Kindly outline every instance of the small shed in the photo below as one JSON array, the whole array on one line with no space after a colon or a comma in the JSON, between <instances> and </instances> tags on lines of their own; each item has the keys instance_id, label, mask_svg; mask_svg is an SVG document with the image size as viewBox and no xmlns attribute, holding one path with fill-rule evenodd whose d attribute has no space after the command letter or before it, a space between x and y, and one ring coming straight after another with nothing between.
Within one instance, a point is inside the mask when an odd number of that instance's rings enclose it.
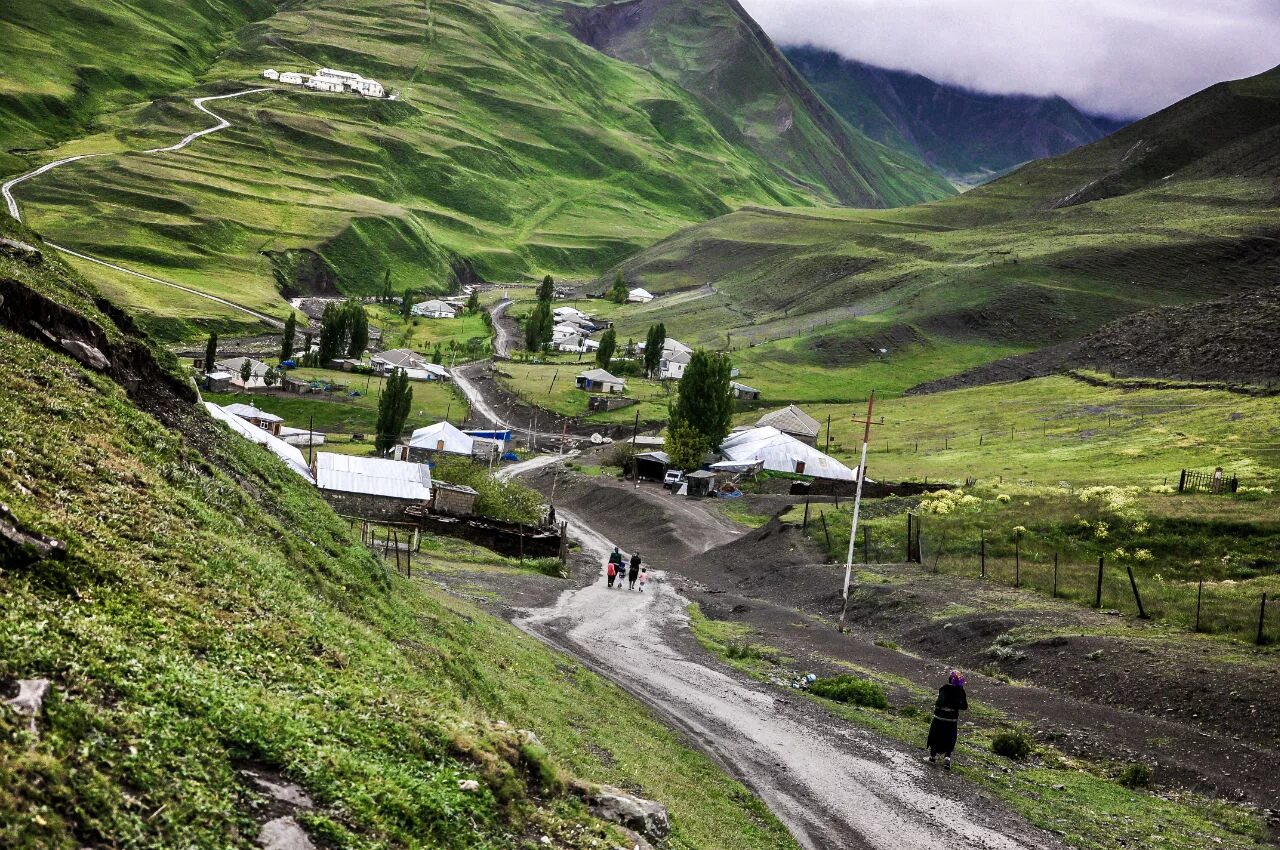
<instances>
[{"instance_id":1,"label":"small shed","mask_svg":"<svg viewBox=\"0 0 1280 850\"><path fill-rule=\"evenodd\" d=\"M428 300L412 305L411 312L413 316L435 319L451 319L457 317L456 309L453 305L441 300Z\"/></svg>"},{"instance_id":2,"label":"small shed","mask_svg":"<svg viewBox=\"0 0 1280 850\"><path fill-rule=\"evenodd\" d=\"M475 440L448 422L441 422L414 431L406 448L407 459L417 462L433 460L440 456L460 456L470 458L474 455Z\"/></svg>"},{"instance_id":3,"label":"small shed","mask_svg":"<svg viewBox=\"0 0 1280 850\"><path fill-rule=\"evenodd\" d=\"M747 385L736 382L731 382L730 387L735 398L739 400L758 400L760 397L760 391Z\"/></svg>"},{"instance_id":4,"label":"small shed","mask_svg":"<svg viewBox=\"0 0 1280 850\"><path fill-rule=\"evenodd\" d=\"M653 294L642 288L634 288L628 294L627 301L631 303L641 303L643 304L651 302L655 297Z\"/></svg>"},{"instance_id":5,"label":"small shed","mask_svg":"<svg viewBox=\"0 0 1280 850\"><path fill-rule=\"evenodd\" d=\"M603 369L594 369L579 374L576 379L576 386L589 392L622 393L625 389L625 380L614 376Z\"/></svg>"},{"instance_id":6,"label":"small shed","mask_svg":"<svg viewBox=\"0 0 1280 850\"><path fill-rule=\"evenodd\" d=\"M772 427L800 441L812 446L816 445L818 435L821 429L820 423L800 408L793 404L783 408L764 415L756 423L757 427Z\"/></svg>"},{"instance_id":7,"label":"small shed","mask_svg":"<svg viewBox=\"0 0 1280 850\"><path fill-rule=\"evenodd\" d=\"M224 371L217 371L205 374L205 390L212 392L228 392L231 388L231 383L234 377L231 373Z\"/></svg>"},{"instance_id":8,"label":"small shed","mask_svg":"<svg viewBox=\"0 0 1280 850\"><path fill-rule=\"evenodd\" d=\"M406 508L423 506L430 501L432 477L426 464L409 463L377 458L364 458L323 452L316 454L312 470L322 495L340 514L375 520L403 520Z\"/></svg>"},{"instance_id":9,"label":"small shed","mask_svg":"<svg viewBox=\"0 0 1280 850\"><path fill-rule=\"evenodd\" d=\"M714 490L716 473L706 470L697 470L687 475L685 479L687 484L687 495L691 498L706 497L711 495Z\"/></svg>"},{"instance_id":10,"label":"small shed","mask_svg":"<svg viewBox=\"0 0 1280 850\"><path fill-rule=\"evenodd\" d=\"M436 480L432 484L432 509L436 513L458 516L471 516L474 512L474 505L479 493L469 486L451 484Z\"/></svg>"},{"instance_id":11,"label":"small shed","mask_svg":"<svg viewBox=\"0 0 1280 850\"><path fill-rule=\"evenodd\" d=\"M637 476L642 479L661 482L670 466L670 457L665 451L653 451L637 454L634 459Z\"/></svg>"}]
</instances>

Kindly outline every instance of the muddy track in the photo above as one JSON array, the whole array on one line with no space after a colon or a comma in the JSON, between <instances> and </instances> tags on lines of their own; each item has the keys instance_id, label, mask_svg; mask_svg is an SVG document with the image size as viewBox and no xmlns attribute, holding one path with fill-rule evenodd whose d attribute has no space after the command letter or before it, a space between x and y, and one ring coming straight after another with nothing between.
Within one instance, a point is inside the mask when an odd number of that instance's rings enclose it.
<instances>
[{"instance_id":1,"label":"muddy track","mask_svg":"<svg viewBox=\"0 0 1280 850\"><path fill-rule=\"evenodd\" d=\"M553 604L527 611L516 619L518 627L573 657L632 693L759 795L807 850L834 848L904 850L945 847L998 849L1062 847L1058 841L978 794L958 777L925 767L915 751L838 722L809 701L780 699L777 693L726 668L695 645L687 629L687 600L666 580L666 572L656 569L645 593L607 587L602 571L585 587L564 592ZM559 511L592 564L603 564L613 543L563 507ZM698 534L689 534L685 549L697 551L707 544ZM731 536L731 529L711 519L720 529L715 539ZM665 498L647 493L648 500Z\"/></svg>"}]
</instances>

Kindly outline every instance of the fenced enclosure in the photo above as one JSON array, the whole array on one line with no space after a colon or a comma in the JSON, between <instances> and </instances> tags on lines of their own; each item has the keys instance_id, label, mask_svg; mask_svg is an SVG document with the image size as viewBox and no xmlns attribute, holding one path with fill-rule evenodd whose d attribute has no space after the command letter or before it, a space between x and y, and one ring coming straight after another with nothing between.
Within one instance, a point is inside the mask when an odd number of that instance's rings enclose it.
<instances>
[{"instance_id":1,"label":"fenced enclosure","mask_svg":"<svg viewBox=\"0 0 1280 850\"><path fill-rule=\"evenodd\" d=\"M1018 529L982 528L974 541L942 526L931 529L930 518L909 515L910 530L905 529L890 552L875 546L866 546L867 552L920 563L926 570L940 574L964 576L1068 601L1124 616L1158 621L1194 632L1222 635L1263 646L1280 642L1280 594L1232 580L1190 580L1165 577L1158 567L1139 560L1091 554L1058 541L1033 540Z\"/></svg>"},{"instance_id":2,"label":"fenced enclosure","mask_svg":"<svg viewBox=\"0 0 1280 850\"><path fill-rule=\"evenodd\" d=\"M1181 473L1178 488L1179 493L1236 494L1239 488L1239 482L1236 476L1226 477L1220 469L1212 473L1197 472L1183 469Z\"/></svg>"}]
</instances>

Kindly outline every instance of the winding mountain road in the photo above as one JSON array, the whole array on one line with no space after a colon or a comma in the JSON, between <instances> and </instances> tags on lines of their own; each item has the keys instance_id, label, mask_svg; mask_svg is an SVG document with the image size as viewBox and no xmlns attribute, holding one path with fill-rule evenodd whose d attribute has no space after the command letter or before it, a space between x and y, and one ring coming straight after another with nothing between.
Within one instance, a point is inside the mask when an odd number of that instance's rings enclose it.
<instances>
[{"instance_id":1,"label":"winding mountain road","mask_svg":"<svg viewBox=\"0 0 1280 850\"><path fill-rule=\"evenodd\" d=\"M47 245L62 253L154 283L170 287L222 305L251 316L271 327L281 329L285 326L283 321L240 304L184 285L147 274L79 252L70 248L46 241ZM209 127L189 134L176 144L138 151L139 154L157 154L179 151L201 138L232 126L230 122L205 106L208 102L233 98L274 90L268 86L227 94L195 98L191 101L197 109L215 119L216 123ZM74 155L49 163L0 184L0 193L6 204L8 212L15 220L22 221L20 206L12 190L22 183L70 163L108 155L104 153Z\"/></svg>"}]
</instances>

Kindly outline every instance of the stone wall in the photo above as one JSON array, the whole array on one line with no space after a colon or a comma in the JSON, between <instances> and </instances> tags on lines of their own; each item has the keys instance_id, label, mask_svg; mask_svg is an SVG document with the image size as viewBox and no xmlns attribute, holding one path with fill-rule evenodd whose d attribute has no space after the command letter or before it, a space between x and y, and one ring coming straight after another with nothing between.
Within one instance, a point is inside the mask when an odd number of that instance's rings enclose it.
<instances>
[{"instance_id":1,"label":"stone wall","mask_svg":"<svg viewBox=\"0 0 1280 850\"><path fill-rule=\"evenodd\" d=\"M406 509L412 506L424 507L425 503L420 500L365 495L331 490L321 490L322 495L338 514L372 520L392 522L402 522L411 521L405 514Z\"/></svg>"}]
</instances>

